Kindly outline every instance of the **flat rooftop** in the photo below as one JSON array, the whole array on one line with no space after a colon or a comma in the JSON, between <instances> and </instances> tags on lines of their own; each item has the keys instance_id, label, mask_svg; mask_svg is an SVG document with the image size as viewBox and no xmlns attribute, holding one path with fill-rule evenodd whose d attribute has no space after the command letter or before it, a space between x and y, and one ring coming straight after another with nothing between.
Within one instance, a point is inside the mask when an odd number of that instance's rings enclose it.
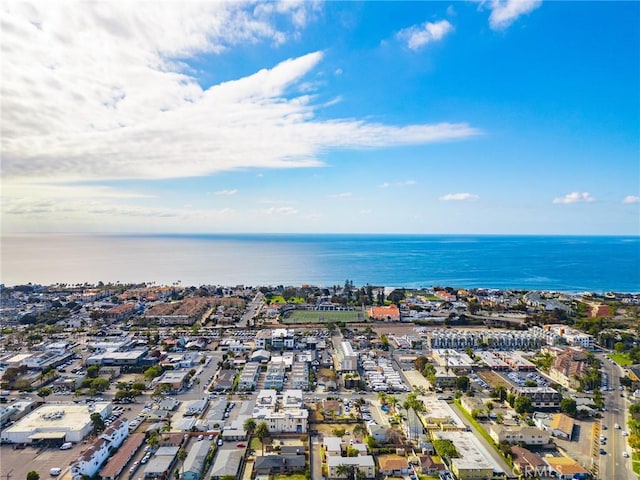
<instances>
[{"instance_id":1,"label":"flat rooftop","mask_svg":"<svg viewBox=\"0 0 640 480\"><path fill-rule=\"evenodd\" d=\"M30 413L6 430L6 432L15 432L39 430L56 429L61 431L80 430L91 421L90 416L93 412L98 412L104 417L103 411L110 406L110 402L95 402L91 410L89 405L83 404L68 403L58 404L46 404Z\"/></svg>"},{"instance_id":2,"label":"flat rooftop","mask_svg":"<svg viewBox=\"0 0 640 480\"><path fill-rule=\"evenodd\" d=\"M492 469L495 472L503 472L502 468L493 459L489 453L481 446L473 433L464 431L448 432L435 432L436 438L450 440L454 445L461 458L455 458L450 460L456 464L460 470Z\"/></svg>"}]
</instances>

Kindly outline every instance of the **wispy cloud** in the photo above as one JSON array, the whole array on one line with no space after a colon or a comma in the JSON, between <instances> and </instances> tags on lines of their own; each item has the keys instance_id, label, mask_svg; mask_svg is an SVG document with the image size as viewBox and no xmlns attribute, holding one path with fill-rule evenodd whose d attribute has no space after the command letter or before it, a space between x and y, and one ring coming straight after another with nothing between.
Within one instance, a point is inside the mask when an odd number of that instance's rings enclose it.
<instances>
[{"instance_id":1,"label":"wispy cloud","mask_svg":"<svg viewBox=\"0 0 640 480\"><path fill-rule=\"evenodd\" d=\"M328 195L329 198L347 198L352 197L352 193L350 192L345 192L341 193L333 194Z\"/></svg>"},{"instance_id":2,"label":"wispy cloud","mask_svg":"<svg viewBox=\"0 0 640 480\"><path fill-rule=\"evenodd\" d=\"M571 192L562 197L558 197L553 200L553 204L562 204L585 203L590 203L595 201L595 199L590 193L586 192Z\"/></svg>"},{"instance_id":3,"label":"wispy cloud","mask_svg":"<svg viewBox=\"0 0 640 480\"><path fill-rule=\"evenodd\" d=\"M443 201L477 201L479 198L479 196L475 194L466 192L460 193L452 193L441 196L439 199Z\"/></svg>"},{"instance_id":4,"label":"wispy cloud","mask_svg":"<svg viewBox=\"0 0 640 480\"><path fill-rule=\"evenodd\" d=\"M630 195L626 196L625 196L622 202L622 203L627 204L639 204L640 202L640 196Z\"/></svg>"},{"instance_id":5,"label":"wispy cloud","mask_svg":"<svg viewBox=\"0 0 640 480\"><path fill-rule=\"evenodd\" d=\"M272 207L265 210L263 210L263 213L267 215L275 215L284 216L293 215L298 213L298 210L292 207Z\"/></svg>"},{"instance_id":6,"label":"wispy cloud","mask_svg":"<svg viewBox=\"0 0 640 480\"><path fill-rule=\"evenodd\" d=\"M402 187L415 185L417 181L413 180L405 180L407 181L395 182L385 182L379 185L379 188Z\"/></svg>"},{"instance_id":7,"label":"wispy cloud","mask_svg":"<svg viewBox=\"0 0 640 480\"><path fill-rule=\"evenodd\" d=\"M224 190L220 190L212 192L214 194L212 195L221 196L230 196L235 195L239 192L238 191L237 189L222 189Z\"/></svg>"},{"instance_id":8,"label":"wispy cloud","mask_svg":"<svg viewBox=\"0 0 640 480\"><path fill-rule=\"evenodd\" d=\"M506 29L521 16L530 13L542 4L542 0L491 0L489 7L491 11L489 22L492 29L497 30Z\"/></svg>"},{"instance_id":9,"label":"wispy cloud","mask_svg":"<svg viewBox=\"0 0 640 480\"><path fill-rule=\"evenodd\" d=\"M409 49L416 50L428 44L442 40L446 35L453 31L453 26L446 20L442 20L437 22L426 22L420 25L414 25L399 31L396 35L396 38L406 43Z\"/></svg>"},{"instance_id":10,"label":"wispy cloud","mask_svg":"<svg viewBox=\"0 0 640 480\"><path fill-rule=\"evenodd\" d=\"M278 44L290 37L274 26L286 23L298 29L312 21L317 3L283 2L287 6L265 5L249 10L240 2L175 2L159 3L134 2L54 4L40 1L31 6L15 3L3 4L3 39L0 59L3 76L0 92L3 121L0 130L4 181L76 182L115 179L153 179L204 176L219 172L250 168L271 169L322 166L321 154L328 149L362 149L419 144L468 138L481 132L465 123L445 123L398 126L373 123L357 119L319 119L314 94L300 91L304 88L322 89L322 82L307 81L324 58L323 52L314 52L262 69L251 75L202 89L195 70L184 62L196 56L214 55L241 43L269 42ZM449 29L440 22L424 29L431 40L441 38Z\"/></svg>"}]
</instances>

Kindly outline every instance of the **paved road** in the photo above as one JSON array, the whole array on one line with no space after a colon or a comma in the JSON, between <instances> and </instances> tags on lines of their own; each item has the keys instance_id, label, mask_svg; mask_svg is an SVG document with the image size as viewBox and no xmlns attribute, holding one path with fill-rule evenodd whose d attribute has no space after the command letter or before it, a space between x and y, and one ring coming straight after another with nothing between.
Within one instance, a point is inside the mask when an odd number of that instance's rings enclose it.
<instances>
[{"instance_id":1,"label":"paved road","mask_svg":"<svg viewBox=\"0 0 640 480\"><path fill-rule=\"evenodd\" d=\"M249 326L253 326L253 320L260 312L264 304L263 303L264 297L262 293L258 292L251 302L248 303L245 311L240 320L237 324L237 328L241 329Z\"/></svg>"},{"instance_id":2,"label":"paved road","mask_svg":"<svg viewBox=\"0 0 640 480\"><path fill-rule=\"evenodd\" d=\"M610 362L604 355L597 355L603 366L603 371L608 377L608 385L614 390L605 392L605 409L601 424L607 428L601 432L606 438L606 444L602 447L607 453L600 456L598 478L610 480L626 480L634 478L630 460L623 457L623 452L627 451L626 437L621 434L626 429L627 393L619 390L620 383L619 379L624 373L620 366ZM614 428L617 423L621 427L618 429Z\"/></svg>"}]
</instances>

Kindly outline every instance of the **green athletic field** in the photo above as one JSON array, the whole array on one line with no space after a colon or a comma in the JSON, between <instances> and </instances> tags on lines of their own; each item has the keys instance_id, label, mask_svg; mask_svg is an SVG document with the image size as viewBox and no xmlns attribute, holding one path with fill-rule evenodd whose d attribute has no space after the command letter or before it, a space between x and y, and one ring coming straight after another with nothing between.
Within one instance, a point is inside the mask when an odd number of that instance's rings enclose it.
<instances>
[{"instance_id":1,"label":"green athletic field","mask_svg":"<svg viewBox=\"0 0 640 480\"><path fill-rule=\"evenodd\" d=\"M281 322L285 324L294 324L344 322L346 323L353 322L362 322L366 321L366 316L364 312L360 311L317 311L295 310L286 314L286 318L282 318Z\"/></svg>"}]
</instances>

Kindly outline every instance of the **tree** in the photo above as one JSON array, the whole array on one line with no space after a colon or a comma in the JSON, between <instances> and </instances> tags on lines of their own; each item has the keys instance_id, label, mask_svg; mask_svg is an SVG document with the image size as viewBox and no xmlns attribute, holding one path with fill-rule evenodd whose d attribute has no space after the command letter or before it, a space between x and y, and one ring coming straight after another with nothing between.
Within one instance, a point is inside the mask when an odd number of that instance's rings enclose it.
<instances>
[{"instance_id":1,"label":"tree","mask_svg":"<svg viewBox=\"0 0 640 480\"><path fill-rule=\"evenodd\" d=\"M32 470L27 473L26 479L29 480L39 480L40 477L38 473L37 472Z\"/></svg>"},{"instance_id":2,"label":"tree","mask_svg":"<svg viewBox=\"0 0 640 480\"><path fill-rule=\"evenodd\" d=\"M31 382L28 380L24 379L20 379L15 382L14 387L16 390L21 391L31 391L32 389Z\"/></svg>"},{"instance_id":3,"label":"tree","mask_svg":"<svg viewBox=\"0 0 640 480\"><path fill-rule=\"evenodd\" d=\"M87 377L90 378L95 378L98 376L99 370L99 366L95 365L90 365L92 366L87 367Z\"/></svg>"},{"instance_id":4,"label":"tree","mask_svg":"<svg viewBox=\"0 0 640 480\"><path fill-rule=\"evenodd\" d=\"M158 376L161 375L163 370L161 366L157 365L150 367L144 371L144 377L149 381Z\"/></svg>"},{"instance_id":5,"label":"tree","mask_svg":"<svg viewBox=\"0 0 640 480\"><path fill-rule=\"evenodd\" d=\"M105 427L105 425L104 421L102 417L99 412L95 412L90 415L90 419L93 425L93 435L97 435L103 431L104 431Z\"/></svg>"},{"instance_id":6,"label":"tree","mask_svg":"<svg viewBox=\"0 0 640 480\"><path fill-rule=\"evenodd\" d=\"M357 437L356 438L360 439L364 437L366 435L367 431L365 427L361 424L357 424L353 429L353 435Z\"/></svg>"},{"instance_id":7,"label":"tree","mask_svg":"<svg viewBox=\"0 0 640 480\"><path fill-rule=\"evenodd\" d=\"M151 434L147 441L147 444L154 450L158 447L159 443L159 439L157 433L154 432L154 434Z\"/></svg>"},{"instance_id":8,"label":"tree","mask_svg":"<svg viewBox=\"0 0 640 480\"><path fill-rule=\"evenodd\" d=\"M574 417L577 413L577 404L574 398L565 397L561 399L560 406L560 410L564 413L568 415Z\"/></svg>"},{"instance_id":9,"label":"tree","mask_svg":"<svg viewBox=\"0 0 640 480\"><path fill-rule=\"evenodd\" d=\"M490 391L490 396L500 401L500 402L504 402L507 398L507 393L508 395L507 389L502 385L498 385Z\"/></svg>"},{"instance_id":10,"label":"tree","mask_svg":"<svg viewBox=\"0 0 640 480\"><path fill-rule=\"evenodd\" d=\"M356 465L349 465L341 464L336 467L336 475L339 477L345 476L348 480L355 480L357 473L357 469Z\"/></svg>"},{"instance_id":11,"label":"tree","mask_svg":"<svg viewBox=\"0 0 640 480\"><path fill-rule=\"evenodd\" d=\"M513 408L515 409L516 413L521 414L533 411L533 407L532 402L530 398L526 396L519 396L515 399Z\"/></svg>"},{"instance_id":12,"label":"tree","mask_svg":"<svg viewBox=\"0 0 640 480\"><path fill-rule=\"evenodd\" d=\"M180 463L180 465L182 469L183 470L184 465L184 460L185 460L187 456L187 452L184 448L180 448L177 453L177 458ZM183 471L182 472L182 476L184 476L184 471Z\"/></svg>"},{"instance_id":13,"label":"tree","mask_svg":"<svg viewBox=\"0 0 640 480\"><path fill-rule=\"evenodd\" d=\"M52 394L52 389L48 387L42 387L37 391L37 395L44 399Z\"/></svg>"},{"instance_id":14,"label":"tree","mask_svg":"<svg viewBox=\"0 0 640 480\"><path fill-rule=\"evenodd\" d=\"M469 386L469 377L465 376L460 376L456 378L456 386L459 390L466 391L468 391L467 390Z\"/></svg>"},{"instance_id":15,"label":"tree","mask_svg":"<svg viewBox=\"0 0 640 480\"><path fill-rule=\"evenodd\" d=\"M97 392L102 392L106 391L109 387L110 383L108 379L100 377L96 378L94 378L91 383L91 387L89 387L93 389Z\"/></svg>"},{"instance_id":16,"label":"tree","mask_svg":"<svg viewBox=\"0 0 640 480\"><path fill-rule=\"evenodd\" d=\"M346 430L343 428L334 428L332 431L333 435L337 437L342 437L346 434Z\"/></svg>"},{"instance_id":17,"label":"tree","mask_svg":"<svg viewBox=\"0 0 640 480\"><path fill-rule=\"evenodd\" d=\"M260 439L262 446L262 454L264 457L264 439L266 439L270 434L269 428L266 422L260 422L257 426L255 431L255 435Z\"/></svg>"},{"instance_id":18,"label":"tree","mask_svg":"<svg viewBox=\"0 0 640 480\"><path fill-rule=\"evenodd\" d=\"M254 419L253 418L249 418L244 422L243 427L247 434L249 436L253 435L256 429L256 425L257 425Z\"/></svg>"}]
</instances>

